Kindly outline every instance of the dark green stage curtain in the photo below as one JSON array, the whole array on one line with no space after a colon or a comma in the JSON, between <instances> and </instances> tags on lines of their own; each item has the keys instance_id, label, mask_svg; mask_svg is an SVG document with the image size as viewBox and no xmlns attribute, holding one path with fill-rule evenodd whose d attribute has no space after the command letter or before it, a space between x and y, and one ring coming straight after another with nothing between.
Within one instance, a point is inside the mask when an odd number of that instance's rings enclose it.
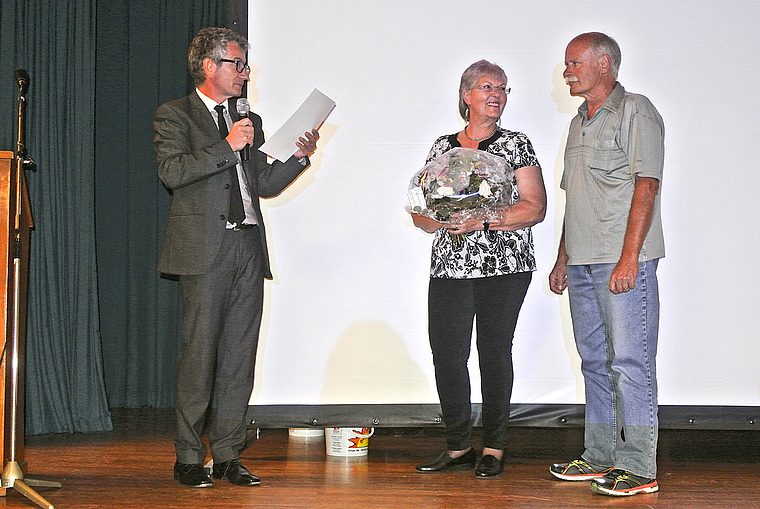
<instances>
[{"instance_id":1,"label":"dark green stage curtain","mask_svg":"<svg viewBox=\"0 0 760 509\"><path fill-rule=\"evenodd\" d=\"M37 173L27 172L35 229L32 233L30 260L26 370L26 432L30 433L102 431L112 429L106 397L99 332L94 217L94 81L96 24L93 15L96 6L94 0L2 0L0 15L1 42L0 71L2 114L0 145L5 150L15 150L15 110L17 90L12 78L14 68L24 67L30 75L27 115L27 153L37 162Z\"/></svg>"},{"instance_id":2,"label":"dark green stage curtain","mask_svg":"<svg viewBox=\"0 0 760 509\"><path fill-rule=\"evenodd\" d=\"M110 407L169 407L173 406L174 382L179 346L180 309L176 282L160 278L156 271L157 259L171 198L159 182L152 142L152 121L155 110L161 103L186 95L191 89L186 60L188 43L203 26L223 26L223 0L100 0L97 12L98 24L95 109L96 206L100 317L106 385Z\"/></svg>"},{"instance_id":3,"label":"dark green stage curtain","mask_svg":"<svg viewBox=\"0 0 760 509\"><path fill-rule=\"evenodd\" d=\"M170 199L158 182L151 140L153 111L161 103L189 92L185 59L187 46L193 34L204 25L221 25L224 0L0 0L0 150L15 151L16 86L13 79L15 68L25 68L31 76L27 113L27 153L37 162L38 172L27 172L35 225L32 234L26 368L26 431L30 434L106 431L112 429L109 407L165 406L173 405L173 385L178 346L179 308L175 283L157 277L156 260Z\"/></svg>"}]
</instances>

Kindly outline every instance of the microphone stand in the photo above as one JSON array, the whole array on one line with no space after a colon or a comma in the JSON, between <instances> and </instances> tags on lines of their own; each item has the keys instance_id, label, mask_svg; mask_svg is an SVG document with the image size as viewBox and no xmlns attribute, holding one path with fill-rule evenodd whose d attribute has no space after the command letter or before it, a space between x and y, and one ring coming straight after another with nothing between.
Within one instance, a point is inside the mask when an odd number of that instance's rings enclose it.
<instances>
[{"instance_id":1,"label":"microphone stand","mask_svg":"<svg viewBox=\"0 0 760 509\"><path fill-rule=\"evenodd\" d=\"M10 431L9 458L3 470L1 480L3 489L12 488L43 509L54 509L52 505L30 487L41 487L60 488L61 484L57 482L29 479L25 479L22 469L16 458L18 416L19 384L19 349L22 339L22 322L26 317L21 317L22 235L22 209L24 174L25 169L35 169L34 162L27 157L25 142L26 90L28 86L29 77L25 70L19 68L16 72L16 79L19 85L18 108L18 131L16 159L15 190L15 213L13 247L13 292L9 309L12 319L11 337L12 345L11 350L12 356L10 360L11 372Z\"/></svg>"}]
</instances>

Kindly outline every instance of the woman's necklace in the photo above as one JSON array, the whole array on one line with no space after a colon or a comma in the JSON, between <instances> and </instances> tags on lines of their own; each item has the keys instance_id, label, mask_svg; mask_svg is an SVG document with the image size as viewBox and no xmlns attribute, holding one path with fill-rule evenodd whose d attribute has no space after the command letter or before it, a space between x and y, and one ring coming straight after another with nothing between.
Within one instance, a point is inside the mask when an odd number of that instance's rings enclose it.
<instances>
[{"instance_id":1,"label":"woman's necklace","mask_svg":"<svg viewBox=\"0 0 760 509\"><path fill-rule=\"evenodd\" d=\"M490 138L496 131L498 127L494 127L493 131L492 131L488 134L484 136L476 138L471 138L467 133L467 127L469 127L469 124L467 124L464 129L464 133L467 138L471 141L481 141L485 139Z\"/></svg>"}]
</instances>

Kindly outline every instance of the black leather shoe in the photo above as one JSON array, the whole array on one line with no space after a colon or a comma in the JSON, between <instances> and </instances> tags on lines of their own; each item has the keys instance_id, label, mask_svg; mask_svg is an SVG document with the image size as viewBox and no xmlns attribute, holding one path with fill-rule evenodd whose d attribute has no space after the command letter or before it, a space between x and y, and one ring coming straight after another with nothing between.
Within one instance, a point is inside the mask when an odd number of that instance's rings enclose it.
<instances>
[{"instance_id":1,"label":"black leather shoe","mask_svg":"<svg viewBox=\"0 0 760 509\"><path fill-rule=\"evenodd\" d=\"M475 475L477 478L486 479L498 477L503 473L505 458L504 454L501 459L499 459L492 455L484 455L481 460L476 470Z\"/></svg>"},{"instance_id":2,"label":"black leather shoe","mask_svg":"<svg viewBox=\"0 0 760 509\"><path fill-rule=\"evenodd\" d=\"M211 487L213 483L211 479L207 475L205 470L201 464L186 464L177 462L174 466L174 479L184 486L199 488L204 488Z\"/></svg>"},{"instance_id":3,"label":"black leather shoe","mask_svg":"<svg viewBox=\"0 0 760 509\"><path fill-rule=\"evenodd\" d=\"M474 449L470 449L467 453L457 458L453 458L445 451L435 459L429 462L419 464L415 467L417 472L426 473L430 473L452 471L459 471L472 470L475 466L477 455Z\"/></svg>"},{"instance_id":4,"label":"black leather shoe","mask_svg":"<svg viewBox=\"0 0 760 509\"><path fill-rule=\"evenodd\" d=\"M242 465L239 459L234 459L228 461L213 465L213 475L214 479L224 479L235 485L242 486L252 486L260 484L260 479L256 476L250 473L246 467Z\"/></svg>"}]
</instances>

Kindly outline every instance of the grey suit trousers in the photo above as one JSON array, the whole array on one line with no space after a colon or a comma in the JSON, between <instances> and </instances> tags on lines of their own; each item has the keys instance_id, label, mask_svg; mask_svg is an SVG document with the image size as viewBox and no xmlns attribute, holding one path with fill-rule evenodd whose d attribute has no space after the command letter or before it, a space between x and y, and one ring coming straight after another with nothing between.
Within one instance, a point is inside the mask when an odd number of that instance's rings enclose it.
<instances>
[{"instance_id":1,"label":"grey suit trousers","mask_svg":"<svg viewBox=\"0 0 760 509\"><path fill-rule=\"evenodd\" d=\"M255 361L263 306L263 288L265 273L265 258L258 228L236 231L226 230L217 258L210 269L202 275L182 275L178 281L182 306L182 339L176 386L175 407L178 419L178 427L175 448L178 462L199 464L205 461L206 449L201 437L207 411L213 400L212 419L208 437L213 461L217 463L239 458L239 452L244 447L246 436L245 415L253 386Z\"/></svg>"}]
</instances>

